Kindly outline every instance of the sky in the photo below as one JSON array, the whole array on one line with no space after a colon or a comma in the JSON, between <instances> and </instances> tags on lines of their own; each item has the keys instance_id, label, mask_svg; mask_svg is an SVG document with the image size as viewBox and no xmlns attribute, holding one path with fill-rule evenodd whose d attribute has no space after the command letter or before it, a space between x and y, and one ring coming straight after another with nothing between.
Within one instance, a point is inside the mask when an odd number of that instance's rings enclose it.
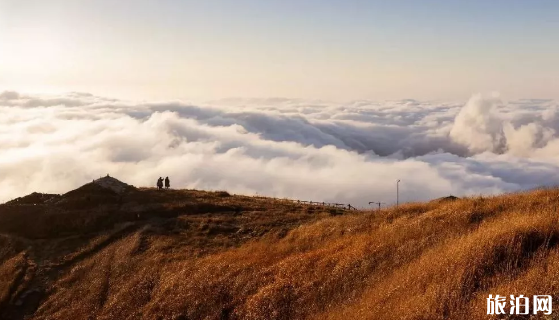
<instances>
[{"instance_id":1,"label":"sky","mask_svg":"<svg viewBox=\"0 0 559 320\"><path fill-rule=\"evenodd\" d=\"M366 208L369 201L395 203L395 182L400 179L401 202L423 201L446 196L490 195L559 185L559 1L553 0L394 0L390 1L288 0L277 1L101 0L0 0L0 203L32 192L65 193L107 173L135 186L153 186L159 176L170 176L172 187L228 191L233 193L343 203Z\"/></svg>"},{"instance_id":2,"label":"sky","mask_svg":"<svg viewBox=\"0 0 559 320\"><path fill-rule=\"evenodd\" d=\"M306 0L258 1L254 0L220 1L160 0L156 1L60 0L0 0L0 90L57 94L73 91L133 100L252 98L277 97L336 101L402 99L410 98L428 100L451 99L465 101L476 92L498 92L510 99L531 98L558 98L559 68L559 2L552 0L482 0L460 1L410 0L376 1Z\"/></svg>"}]
</instances>

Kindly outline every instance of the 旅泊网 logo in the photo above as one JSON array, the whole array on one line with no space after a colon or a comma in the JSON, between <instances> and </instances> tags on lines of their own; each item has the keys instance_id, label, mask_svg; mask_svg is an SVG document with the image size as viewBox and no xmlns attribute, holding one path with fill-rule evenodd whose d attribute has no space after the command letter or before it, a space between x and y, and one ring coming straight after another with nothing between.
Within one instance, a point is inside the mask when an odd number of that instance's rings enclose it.
<instances>
[{"instance_id":1,"label":"\u65c5\u6cca\u7f51 logo","mask_svg":"<svg viewBox=\"0 0 559 320\"><path fill-rule=\"evenodd\" d=\"M539 314L550 315L552 312L552 297L549 295L536 295L531 298L521 295L517 296L511 295L509 300L504 296L497 295L494 297L490 294L487 300L487 315L503 315L507 314L512 315L527 315L532 314L534 315Z\"/></svg>"}]
</instances>

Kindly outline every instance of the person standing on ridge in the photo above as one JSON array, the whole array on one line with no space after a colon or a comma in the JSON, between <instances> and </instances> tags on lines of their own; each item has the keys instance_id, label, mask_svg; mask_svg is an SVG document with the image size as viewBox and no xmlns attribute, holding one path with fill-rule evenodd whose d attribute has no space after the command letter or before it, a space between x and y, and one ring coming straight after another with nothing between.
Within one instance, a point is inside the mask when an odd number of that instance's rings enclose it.
<instances>
[{"instance_id":1,"label":"person standing on ridge","mask_svg":"<svg viewBox=\"0 0 559 320\"><path fill-rule=\"evenodd\" d=\"M169 177L166 177L165 180L165 188L168 189L170 188L170 182Z\"/></svg>"},{"instance_id":2,"label":"person standing on ridge","mask_svg":"<svg viewBox=\"0 0 559 320\"><path fill-rule=\"evenodd\" d=\"M158 190L161 190L163 187L163 181L162 177L160 177L157 182L157 186Z\"/></svg>"}]
</instances>

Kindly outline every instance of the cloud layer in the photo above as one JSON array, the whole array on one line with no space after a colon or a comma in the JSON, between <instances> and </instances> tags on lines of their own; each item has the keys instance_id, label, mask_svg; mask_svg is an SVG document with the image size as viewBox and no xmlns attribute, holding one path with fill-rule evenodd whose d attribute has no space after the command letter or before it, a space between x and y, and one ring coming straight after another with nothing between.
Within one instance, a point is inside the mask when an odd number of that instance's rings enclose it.
<instances>
[{"instance_id":1,"label":"cloud layer","mask_svg":"<svg viewBox=\"0 0 559 320\"><path fill-rule=\"evenodd\" d=\"M400 178L400 200L405 201L425 200L450 195L493 194L559 184L559 105L554 100L525 100L505 102L496 97L473 96L467 103L433 103L410 100L381 102L357 101L341 105L318 101L304 101L283 99L221 100L198 106L175 102L133 103L78 93L55 96L28 95L15 92L2 92L0 96L0 202L35 191L60 193L74 188L108 173L128 183L140 186L153 186L159 176L169 176L173 187L229 191L234 193L257 194L306 200L350 203L365 207L369 201L380 201L390 204L395 201L395 181Z\"/></svg>"}]
</instances>

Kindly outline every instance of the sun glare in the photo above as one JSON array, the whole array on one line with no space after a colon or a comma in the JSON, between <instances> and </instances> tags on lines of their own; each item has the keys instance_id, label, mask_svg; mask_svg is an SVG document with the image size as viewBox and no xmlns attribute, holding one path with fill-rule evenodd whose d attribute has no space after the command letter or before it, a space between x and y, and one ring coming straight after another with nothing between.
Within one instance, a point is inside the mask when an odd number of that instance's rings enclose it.
<instances>
[{"instance_id":1,"label":"sun glare","mask_svg":"<svg viewBox=\"0 0 559 320\"><path fill-rule=\"evenodd\" d=\"M63 58L64 53L63 44L60 37L47 31L34 29L30 29L22 32L14 33L8 36L3 50L2 57L7 67L20 71L25 70L46 70L56 66Z\"/></svg>"}]
</instances>

